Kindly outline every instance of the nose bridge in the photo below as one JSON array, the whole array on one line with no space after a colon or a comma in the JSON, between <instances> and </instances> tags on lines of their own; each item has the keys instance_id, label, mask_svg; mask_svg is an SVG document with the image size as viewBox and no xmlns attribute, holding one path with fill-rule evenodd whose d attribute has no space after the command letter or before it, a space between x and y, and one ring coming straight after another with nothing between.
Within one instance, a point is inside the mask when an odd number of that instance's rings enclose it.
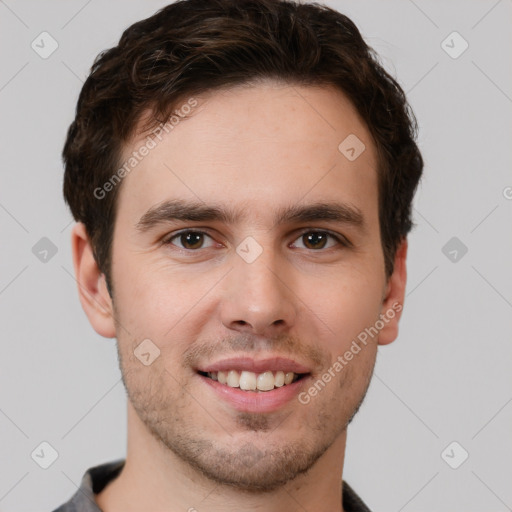
<instances>
[{"instance_id":1,"label":"nose bridge","mask_svg":"<svg viewBox=\"0 0 512 512\"><path fill-rule=\"evenodd\" d=\"M271 301L277 294L281 295L283 283L277 278L279 262L279 256L271 245L270 237L258 236L259 242L254 237L250 236L240 243L236 250L238 258L234 259L236 260L234 272L240 277L240 282L245 284L245 292L247 296L251 296L255 301L264 298Z\"/></svg>"},{"instance_id":2,"label":"nose bridge","mask_svg":"<svg viewBox=\"0 0 512 512\"><path fill-rule=\"evenodd\" d=\"M283 284L276 278L278 262L278 257L273 249L268 246L259 248L249 241L237 247L238 260L235 265L235 270L241 278L241 282L246 284L246 293L255 297L262 293L267 294L275 294Z\"/></svg>"},{"instance_id":3,"label":"nose bridge","mask_svg":"<svg viewBox=\"0 0 512 512\"><path fill-rule=\"evenodd\" d=\"M223 305L223 322L228 327L250 329L260 334L269 329L284 328L292 325L295 319L295 306L292 294L285 280L287 275L281 255L275 251L272 245L271 236L261 236L256 237L249 236L238 245L234 259L234 267L228 278L227 290Z\"/></svg>"}]
</instances>

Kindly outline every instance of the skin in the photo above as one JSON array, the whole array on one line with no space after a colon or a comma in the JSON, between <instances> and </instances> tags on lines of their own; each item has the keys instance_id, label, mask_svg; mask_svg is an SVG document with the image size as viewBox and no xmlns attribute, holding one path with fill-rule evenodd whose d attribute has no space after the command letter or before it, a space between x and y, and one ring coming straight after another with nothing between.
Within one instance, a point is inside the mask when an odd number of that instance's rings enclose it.
<instances>
[{"instance_id":1,"label":"skin","mask_svg":"<svg viewBox=\"0 0 512 512\"><path fill-rule=\"evenodd\" d=\"M407 241L403 241L396 254L394 273L386 280L379 227L376 150L368 131L344 93L330 87L302 87L268 81L201 96L192 114L166 135L122 182L114 231L112 277L114 300L107 293L104 276L96 265L84 226L79 223L73 228L72 245L81 303L94 329L103 337L117 338L121 372L128 392L128 442L126 464L119 477L95 498L105 512L202 510L271 511L294 510L341 511L341 482L348 424L364 398L373 372L378 345L390 344L398 335L399 311L306 406L294 399L272 413L240 413L220 399L190 366L241 354L259 358L277 355L292 358L312 368L313 382L322 376L364 328L374 325L379 316L405 299ZM148 208L174 197L240 209L247 216L236 223L175 221L161 224L142 234L135 226ZM363 215L366 229L326 220L295 224L276 224L275 215L277 208L329 200L342 202L358 208ZM367 148L355 161L349 161L337 147L350 134L356 134ZM134 356L134 349L146 338L160 349L160 356L147 367ZM250 235L263 248L260 256L249 264L237 254L236 247ZM187 246L183 237L173 238L174 246L160 242L185 227L207 233ZM332 238L308 241L307 233L325 230L346 237L353 246L345 247ZM146 135L141 134L126 145L126 156L139 147Z\"/></svg>"}]
</instances>

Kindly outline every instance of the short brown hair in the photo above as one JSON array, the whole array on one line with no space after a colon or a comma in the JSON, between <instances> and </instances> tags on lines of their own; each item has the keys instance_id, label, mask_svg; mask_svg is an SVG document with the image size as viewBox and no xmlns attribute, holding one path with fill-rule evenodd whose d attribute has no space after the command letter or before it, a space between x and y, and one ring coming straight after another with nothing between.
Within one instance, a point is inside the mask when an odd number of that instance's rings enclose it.
<instances>
[{"instance_id":1,"label":"short brown hair","mask_svg":"<svg viewBox=\"0 0 512 512\"><path fill-rule=\"evenodd\" d=\"M119 186L115 187L104 199L98 200L93 193L119 169L123 145L131 138L144 110L151 112L146 129L168 120L177 104L185 97L269 78L300 85L333 85L341 90L354 105L370 131L378 152L379 217L386 276L393 272L395 252L412 227L411 212L412 200L423 170L423 159L415 141L417 130L416 120L401 87L382 67L376 54L364 41L358 29L348 17L321 4L276 0L178 0L125 30L117 46L99 53L79 95L75 119L70 126L62 154L65 166L63 193L75 219L85 224L98 266L105 275L110 292L111 251Z\"/></svg>"}]
</instances>

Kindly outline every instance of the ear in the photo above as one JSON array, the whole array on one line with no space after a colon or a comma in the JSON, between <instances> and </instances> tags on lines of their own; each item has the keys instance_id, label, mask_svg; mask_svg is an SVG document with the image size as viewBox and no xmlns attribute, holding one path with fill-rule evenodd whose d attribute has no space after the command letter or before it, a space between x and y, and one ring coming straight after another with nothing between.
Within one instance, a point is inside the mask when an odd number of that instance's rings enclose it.
<instances>
[{"instance_id":1,"label":"ear","mask_svg":"<svg viewBox=\"0 0 512 512\"><path fill-rule=\"evenodd\" d=\"M80 302L92 326L99 335L108 338L114 338L116 334L115 329L112 301L107 289L105 277L101 272L95 260L91 244L84 223L78 223L72 228L71 238L74 269L77 282Z\"/></svg>"},{"instance_id":2,"label":"ear","mask_svg":"<svg viewBox=\"0 0 512 512\"><path fill-rule=\"evenodd\" d=\"M400 319L404 301L407 276L406 265L406 260L408 244L406 239L404 238L398 248L395 255L394 270L387 283L382 306L381 316L384 326L380 331L378 341L379 345L385 345L394 341L398 335L398 324Z\"/></svg>"}]
</instances>

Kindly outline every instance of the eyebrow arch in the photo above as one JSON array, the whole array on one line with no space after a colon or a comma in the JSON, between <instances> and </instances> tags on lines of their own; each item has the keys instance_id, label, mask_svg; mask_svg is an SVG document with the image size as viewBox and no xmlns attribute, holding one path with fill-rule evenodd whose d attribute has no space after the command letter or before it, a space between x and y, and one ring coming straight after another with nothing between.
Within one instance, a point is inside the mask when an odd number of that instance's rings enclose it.
<instances>
[{"instance_id":1,"label":"eyebrow arch","mask_svg":"<svg viewBox=\"0 0 512 512\"><path fill-rule=\"evenodd\" d=\"M140 232L145 232L160 224L177 220L195 222L219 221L224 223L233 225L240 221L247 219L249 213L246 209L240 211L230 208L214 205L207 205L203 202L189 201L178 199L164 201L152 207L144 213L137 223L135 228ZM282 207L276 211L275 224L292 223L306 223L314 221L332 221L353 226L363 232L367 231L363 214L357 207L344 203L327 201L329 202L319 202L307 205L293 205L289 207Z\"/></svg>"}]
</instances>

